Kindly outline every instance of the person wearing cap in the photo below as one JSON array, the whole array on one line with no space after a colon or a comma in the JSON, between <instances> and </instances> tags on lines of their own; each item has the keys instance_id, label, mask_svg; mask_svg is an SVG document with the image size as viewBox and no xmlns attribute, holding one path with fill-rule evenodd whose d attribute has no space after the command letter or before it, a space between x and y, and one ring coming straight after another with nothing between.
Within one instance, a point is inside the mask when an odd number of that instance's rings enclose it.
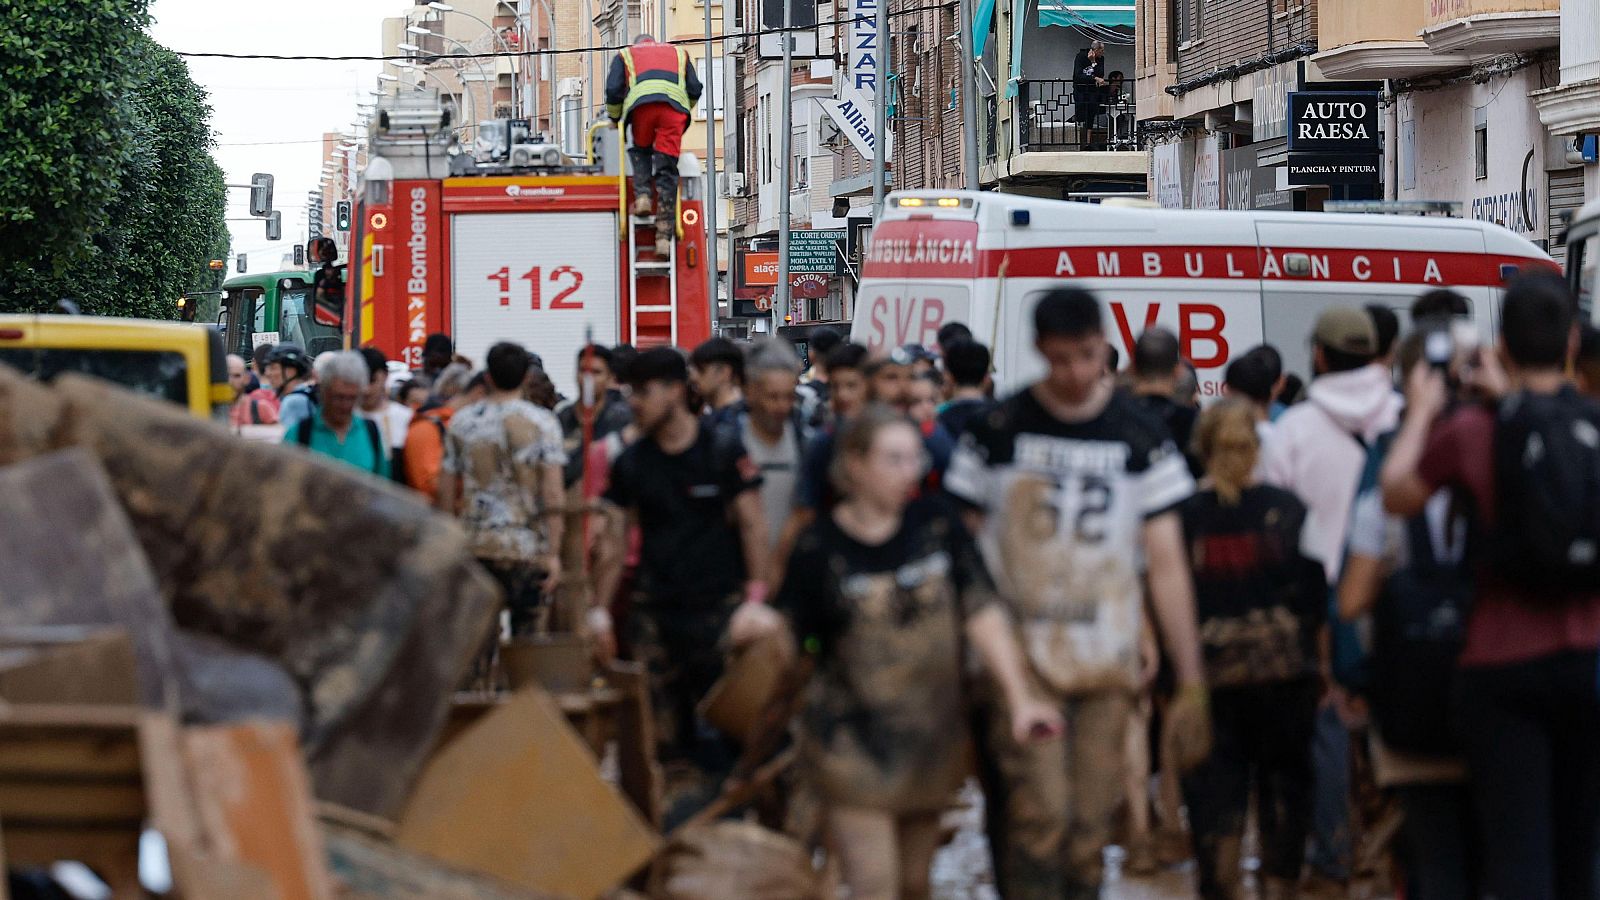
<instances>
[{"instance_id":1,"label":"person wearing cap","mask_svg":"<svg viewBox=\"0 0 1600 900\"><path fill-rule=\"evenodd\" d=\"M1373 441L1397 427L1402 401L1386 368L1374 364L1380 350L1376 327L1367 312L1359 307L1330 307L1319 316L1313 331L1313 378L1305 400L1281 414L1264 444L1260 463L1263 482L1293 492L1308 508L1301 541L1304 555L1322 564L1328 585L1338 585L1356 492ZM1333 704L1319 712L1314 766L1317 778L1317 825L1309 861L1315 877L1342 884L1350 877L1351 850L1348 823L1348 741Z\"/></svg>"}]
</instances>

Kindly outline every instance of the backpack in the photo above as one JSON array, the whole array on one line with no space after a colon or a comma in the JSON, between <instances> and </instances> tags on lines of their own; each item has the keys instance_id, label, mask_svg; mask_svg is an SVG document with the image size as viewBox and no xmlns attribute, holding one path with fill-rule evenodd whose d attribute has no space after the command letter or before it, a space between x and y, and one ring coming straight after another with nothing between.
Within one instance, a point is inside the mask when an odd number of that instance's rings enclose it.
<instances>
[{"instance_id":1,"label":"backpack","mask_svg":"<svg viewBox=\"0 0 1600 900\"><path fill-rule=\"evenodd\" d=\"M1333 679L1342 687L1354 693L1365 694L1371 683L1371 644L1363 635L1363 629L1359 623L1343 621L1338 614L1338 583L1329 587L1327 598L1327 619L1329 627L1330 666ZM1377 488L1383 464L1396 435L1392 432L1379 436L1367 452L1366 461L1357 484L1355 495L1358 500L1366 492ZM1344 552L1348 555L1348 536Z\"/></svg>"},{"instance_id":2,"label":"backpack","mask_svg":"<svg viewBox=\"0 0 1600 900\"><path fill-rule=\"evenodd\" d=\"M380 465L384 458L381 432L376 422L369 419L357 417L354 421L364 423L373 454L374 462L373 474L378 474L380 470ZM301 446L309 449L311 445L312 430L315 420L315 416L304 419L295 426L295 441Z\"/></svg>"},{"instance_id":3,"label":"backpack","mask_svg":"<svg viewBox=\"0 0 1600 900\"><path fill-rule=\"evenodd\" d=\"M1514 585L1533 589L1519 592L1520 596L1560 600L1571 596L1575 590L1600 585L1600 405L1567 386L1554 395L1513 394L1502 401L1497 412L1493 448L1496 503L1494 537L1490 544L1492 570Z\"/></svg>"},{"instance_id":4,"label":"backpack","mask_svg":"<svg viewBox=\"0 0 1600 900\"><path fill-rule=\"evenodd\" d=\"M1372 610L1371 680L1367 690L1374 720L1384 743L1398 751L1452 756L1458 749L1450 714L1457 661L1463 643L1474 582L1468 566L1437 560L1424 512L1407 521L1408 565L1390 574Z\"/></svg>"}]
</instances>

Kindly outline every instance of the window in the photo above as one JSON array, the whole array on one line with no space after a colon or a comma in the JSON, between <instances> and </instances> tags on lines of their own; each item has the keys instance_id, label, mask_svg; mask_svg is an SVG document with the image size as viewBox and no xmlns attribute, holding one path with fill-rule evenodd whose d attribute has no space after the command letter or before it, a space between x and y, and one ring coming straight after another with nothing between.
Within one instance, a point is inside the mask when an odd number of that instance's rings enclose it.
<instances>
[{"instance_id":1,"label":"window","mask_svg":"<svg viewBox=\"0 0 1600 900\"><path fill-rule=\"evenodd\" d=\"M760 104L761 124L760 140L761 146L761 168L763 184L771 183L774 179L773 162L773 145L772 100L771 95L762 95Z\"/></svg>"},{"instance_id":2,"label":"window","mask_svg":"<svg viewBox=\"0 0 1600 900\"><path fill-rule=\"evenodd\" d=\"M188 405L187 362L181 353L167 351L90 349L9 349L0 349L0 361L44 381L49 381L66 372L86 375L107 380L146 395L169 400L182 405Z\"/></svg>"},{"instance_id":3,"label":"window","mask_svg":"<svg viewBox=\"0 0 1600 900\"><path fill-rule=\"evenodd\" d=\"M809 186L809 128L803 125L792 132L791 161L791 191L799 191L805 189Z\"/></svg>"},{"instance_id":4,"label":"window","mask_svg":"<svg viewBox=\"0 0 1600 900\"><path fill-rule=\"evenodd\" d=\"M1473 150L1476 179L1482 180L1488 178L1487 108L1475 110L1475 122L1473 140Z\"/></svg>"},{"instance_id":5,"label":"window","mask_svg":"<svg viewBox=\"0 0 1600 900\"><path fill-rule=\"evenodd\" d=\"M1206 0L1172 0L1172 16L1175 39L1178 47L1199 41L1203 37Z\"/></svg>"},{"instance_id":6,"label":"window","mask_svg":"<svg viewBox=\"0 0 1600 900\"><path fill-rule=\"evenodd\" d=\"M714 109L715 117L720 120L725 114L725 96L727 92L723 81L724 59L720 57L713 57L709 68L705 64L705 58L701 57L693 61L703 85L703 92L694 109L694 118L701 120L705 120L705 106L707 98L714 95L715 105Z\"/></svg>"}]
</instances>

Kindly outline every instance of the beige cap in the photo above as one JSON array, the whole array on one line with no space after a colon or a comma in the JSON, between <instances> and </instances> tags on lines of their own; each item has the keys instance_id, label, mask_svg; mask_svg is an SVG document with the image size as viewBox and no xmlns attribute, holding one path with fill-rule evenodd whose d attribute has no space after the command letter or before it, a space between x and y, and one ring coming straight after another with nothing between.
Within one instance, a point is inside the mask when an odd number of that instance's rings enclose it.
<instances>
[{"instance_id":1,"label":"beige cap","mask_svg":"<svg viewBox=\"0 0 1600 900\"><path fill-rule=\"evenodd\" d=\"M1316 344L1343 353L1359 356L1370 356L1377 354L1377 341L1376 330L1370 316L1363 309L1348 307L1333 307L1323 311L1317 320L1313 335Z\"/></svg>"}]
</instances>

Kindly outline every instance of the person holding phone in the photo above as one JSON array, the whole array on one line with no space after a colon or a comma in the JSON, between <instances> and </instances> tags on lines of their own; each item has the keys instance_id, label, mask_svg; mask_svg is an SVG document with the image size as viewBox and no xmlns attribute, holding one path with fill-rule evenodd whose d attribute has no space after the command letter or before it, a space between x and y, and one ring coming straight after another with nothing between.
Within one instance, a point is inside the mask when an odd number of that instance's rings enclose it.
<instances>
[{"instance_id":1,"label":"person holding phone","mask_svg":"<svg viewBox=\"0 0 1600 900\"><path fill-rule=\"evenodd\" d=\"M873 405L842 427L830 475L843 499L801 533L774 605L787 617L803 654L801 666L814 666L801 711L801 773L823 798L829 847L840 856L845 883L856 900L929 897L930 866L940 840L940 816L968 772L968 713L963 700L962 643L970 643L993 675L1010 713L1012 733L1018 743L1052 741L1063 732L1061 713L1030 690L1022 652L975 543L950 501L928 495L909 500L928 466L920 432L904 415ZM733 621L733 639L741 643L782 630L777 616L765 607L747 607Z\"/></svg>"}]
</instances>

